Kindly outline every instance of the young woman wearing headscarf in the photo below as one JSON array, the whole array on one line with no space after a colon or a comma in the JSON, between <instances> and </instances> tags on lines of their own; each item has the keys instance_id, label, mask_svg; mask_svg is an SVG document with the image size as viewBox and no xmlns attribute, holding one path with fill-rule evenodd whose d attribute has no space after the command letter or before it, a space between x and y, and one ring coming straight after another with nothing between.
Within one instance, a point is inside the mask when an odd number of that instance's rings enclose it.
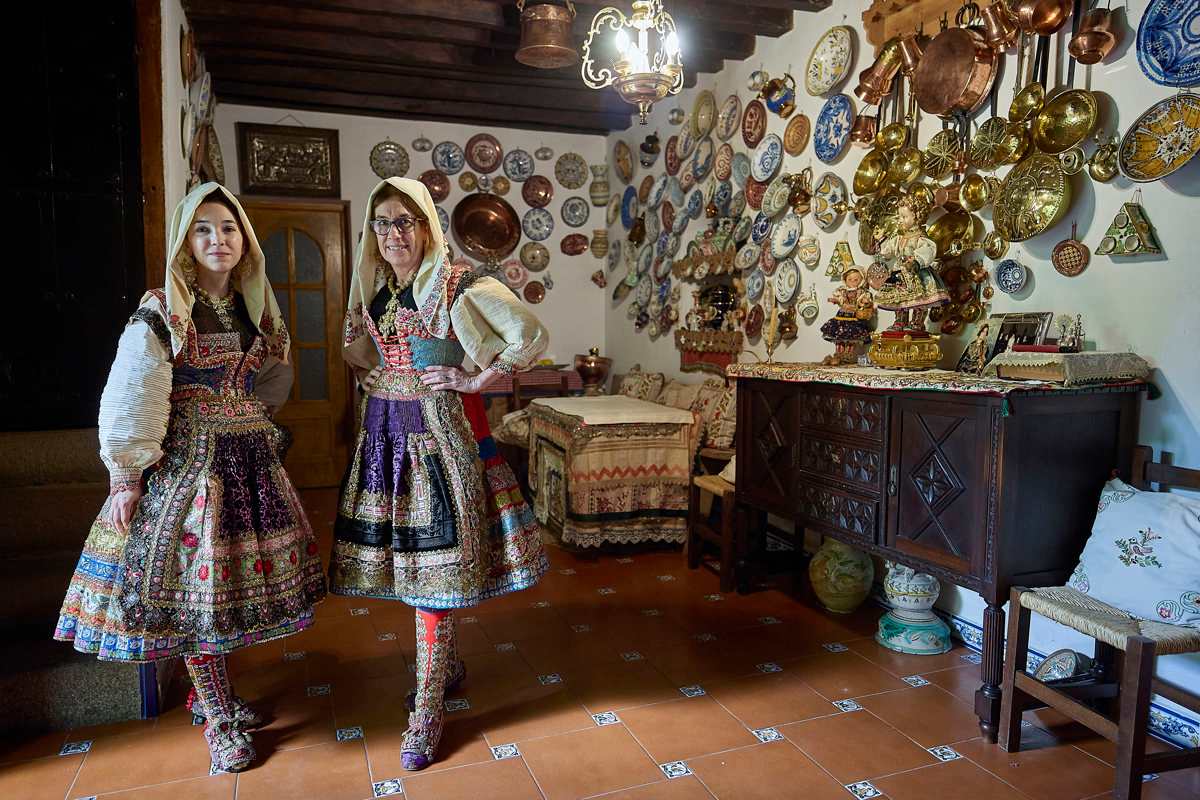
<instances>
[{"instance_id":1,"label":"young woman wearing headscarf","mask_svg":"<svg viewBox=\"0 0 1200 800\"><path fill-rule=\"evenodd\" d=\"M547 331L506 286L491 278L477 276L468 263L450 263L432 197L420 181L392 177L380 183L370 195L357 251L346 319L344 353L365 392L358 438L340 497L330 575L331 591L338 594L395 599L416 607L417 687L409 696L409 725L402 747L402 767L419 770L433 761L442 732L444 692L465 679L465 665L457 658L453 610L534 585L549 566L534 517L492 439L479 392L493 376L530 367L549 344ZM465 354L483 370L472 376L460 368Z\"/></svg>"},{"instance_id":2,"label":"young woman wearing headscarf","mask_svg":"<svg viewBox=\"0 0 1200 800\"><path fill-rule=\"evenodd\" d=\"M288 335L266 276L264 255L237 198L217 183L206 183L189 192L173 213L165 288L146 292L123 332L100 405L99 432L102 458L110 473L110 495L91 529L65 599L54 636L106 661L145 662L182 655L195 687L188 706L206 722L204 732L215 768L231 772L247 768L256 755L247 731L263 723L259 716L232 693L224 657L233 650L298 632L312 624L314 604L326 594L316 540L278 455L282 434L268 416L286 400L292 381Z\"/></svg>"}]
</instances>

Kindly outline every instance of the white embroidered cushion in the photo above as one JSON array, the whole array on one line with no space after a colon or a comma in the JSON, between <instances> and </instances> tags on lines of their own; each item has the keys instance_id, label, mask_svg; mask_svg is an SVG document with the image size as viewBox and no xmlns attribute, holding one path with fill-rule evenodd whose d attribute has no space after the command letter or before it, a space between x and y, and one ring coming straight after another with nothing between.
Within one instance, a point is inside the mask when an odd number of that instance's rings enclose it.
<instances>
[{"instance_id":1,"label":"white embroidered cushion","mask_svg":"<svg viewBox=\"0 0 1200 800\"><path fill-rule=\"evenodd\" d=\"M1180 494L1140 491L1114 478L1106 484L1102 492L1094 525L1079 562L1068 582L1071 587L1139 617L1175 624L1200 627L1200 501Z\"/></svg>"}]
</instances>

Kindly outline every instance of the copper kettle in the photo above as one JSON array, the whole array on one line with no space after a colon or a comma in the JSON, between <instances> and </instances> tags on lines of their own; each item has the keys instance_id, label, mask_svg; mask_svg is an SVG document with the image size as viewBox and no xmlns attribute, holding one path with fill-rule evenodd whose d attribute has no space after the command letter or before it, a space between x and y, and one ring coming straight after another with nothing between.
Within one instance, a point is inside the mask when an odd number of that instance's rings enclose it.
<instances>
[{"instance_id":1,"label":"copper kettle","mask_svg":"<svg viewBox=\"0 0 1200 800\"><path fill-rule=\"evenodd\" d=\"M984 39L991 48L998 52L1003 52L1016 44L1020 34L1017 21L1004 0L996 0L991 5L981 11L984 28Z\"/></svg>"},{"instance_id":2,"label":"copper kettle","mask_svg":"<svg viewBox=\"0 0 1200 800\"><path fill-rule=\"evenodd\" d=\"M1072 0L1015 0L1012 8L1019 30L1032 34L1046 36L1056 33L1065 25L1072 13Z\"/></svg>"},{"instance_id":3,"label":"copper kettle","mask_svg":"<svg viewBox=\"0 0 1200 800\"><path fill-rule=\"evenodd\" d=\"M890 93L893 80L903 63L899 38L892 38L884 44L872 65L860 73L858 86L854 89L855 95L867 105L878 105L884 97Z\"/></svg>"}]
</instances>

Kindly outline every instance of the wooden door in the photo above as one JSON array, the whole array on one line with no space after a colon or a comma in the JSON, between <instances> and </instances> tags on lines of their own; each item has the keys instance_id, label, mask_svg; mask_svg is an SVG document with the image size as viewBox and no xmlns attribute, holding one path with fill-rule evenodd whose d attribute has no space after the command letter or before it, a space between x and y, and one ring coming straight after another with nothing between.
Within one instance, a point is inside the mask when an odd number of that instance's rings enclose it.
<instances>
[{"instance_id":1,"label":"wooden door","mask_svg":"<svg viewBox=\"0 0 1200 800\"><path fill-rule=\"evenodd\" d=\"M342 357L341 332L346 303L348 205L342 201L296 201L247 199L242 200L266 257L267 272L292 340L291 356L295 377L290 397L276 418L295 438L284 464L295 486L304 488L338 486L347 464L350 408L348 372Z\"/></svg>"},{"instance_id":2,"label":"wooden door","mask_svg":"<svg viewBox=\"0 0 1200 800\"><path fill-rule=\"evenodd\" d=\"M888 516L887 545L966 575L981 575L984 552L985 507L989 484L992 445L989 432L989 408L986 402L934 400L899 396L893 400L891 427L891 457L887 482L889 511Z\"/></svg>"}]
</instances>

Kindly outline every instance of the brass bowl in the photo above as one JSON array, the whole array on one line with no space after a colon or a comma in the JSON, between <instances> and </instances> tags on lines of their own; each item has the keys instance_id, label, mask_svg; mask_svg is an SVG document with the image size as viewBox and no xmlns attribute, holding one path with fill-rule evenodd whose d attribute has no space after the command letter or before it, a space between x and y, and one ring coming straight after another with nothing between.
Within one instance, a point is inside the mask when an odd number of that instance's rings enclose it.
<instances>
[{"instance_id":1,"label":"brass bowl","mask_svg":"<svg viewBox=\"0 0 1200 800\"><path fill-rule=\"evenodd\" d=\"M961 242L964 237L970 234L973 228L973 216L968 212L960 210L944 214L932 223L927 230L927 235L936 244L938 257L942 256L951 250L952 244Z\"/></svg>"},{"instance_id":2,"label":"brass bowl","mask_svg":"<svg viewBox=\"0 0 1200 800\"><path fill-rule=\"evenodd\" d=\"M876 148L871 150L866 154L856 170L853 180L853 192L857 195L867 195L872 194L879 190L884 184L889 168L887 155L881 150Z\"/></svg>"},{"instance_id":3,"label":"brass bowl","mask_svg":"<svg viewBox=\"0 0 1200 800\"><path fill-rule=\"evenodd\" d=\"M1043 86L1035 81L1028 84L1015 96L1010 105L1008 116L1009 122L1026 122L1038 114L1045 102L1045 90Z\"/></svg>"},{"instance_id":4,"label":"brass bowl","mask_svg":"<svg viewBox=\"0 0 1200 800\"><path fill-rule=\"evenodd\" d=\"M993 219L995 230L1009 242L1025 241L1052 227L1064 214L1071 201L1071 185L1056 156L1043 153L1034 153L1021 161L1007 174L993 202Z\"/></svg>"},{"instance_id":5,"label":"brass bowl","mask_svg":"<svg viewBox=\"0 0 1200 800\"><path fill-rule=\"evenodd\" d=\"M975 135L971 140L968 155L968 162L977 169L990 170L994 169L1001 164L1001 147L1003 140L1007 133L1008 122L1001 117L991 117L980 126Z\"/></svg>"},{"instance_id":6,"label":"brass bowl","mask_svg":"<svg viewBox=\"0 0 1200 800\"><path fill-rule=\"evenodd\" d=\"M1056 154L1066 151L1083 141L1093 130L1097 122L1099 110L1095 96L1091 92L1081 89L1072 89L1058 94L1044 105L1033 120L1031 127L1033 144L1044 153Z\"/></svg>"},{"instance_id":7,"label":"brass bowl","mask_svg":"<svg viewBox=\"0 0 1200 800\"><path fill-rule=\"evenodd\" d=\"M993 230L988 233L984 238L982 245L983 252L992 260L1000 260L1007 254L1009 243L1000 234Z\"/></svg>"},{"instance_id":8,"label":"brass bowl","mask_svg":"<svg viewBox=\"0 0 1200 800\"><path fill-rule=\"evenodd\" d=\"M986 180L977 173L972 173L964 178L959 194L959 198L962 205L967 211L976 211L985 207L990 199L990 187Z\"/></svg>"},{"instance_id":9,"label":"brass bowl","mask_svg":"<svg viewBox=\"0 0 1200 800\"><path fill-rule=\"evenodd\" d=\"M1010 123L1000 146L1001 164L1014 164L1022 159L1029 150L1031 142L1028 130L1023 123Z\"/></svg>"},{"instance_id":10,"label":"brass bowl","mask_svg":"<svg viewBox=\"0 0 1200 800\"><path fill-rule=\"evenodd\" d=\"M959 160L963 153L963 146L962 141L957 131L953 129L945 129L934 135L926 146L923 156L923 169L928 176L935 180L940 180L948 176L958 164Z\"/></svg>"},{"instance_id":11,"label":"brass bowl","mask_svg":"<svg viewBox=\"0 0 1200 800\"><path fill-rule=\"evenodd\" d=\"M876 147L888 152L894 151L904 147L908 140L909 134L909 127L899 121L886 126L877 133L875 141Z\"/></svg>"},{"instance_id":12,"label":"brass bowl","mask_svg":"<svg viewBox=\"0 0 1200 800\"><path fill-rule=\"evenodd\" d=\"M919 177L922 171L923 159L921 151L914 147L908 146L895 153L886 173L886 180L889 185L898 186L905 186L911 183Z\"/></svg>"}]
</instances>

